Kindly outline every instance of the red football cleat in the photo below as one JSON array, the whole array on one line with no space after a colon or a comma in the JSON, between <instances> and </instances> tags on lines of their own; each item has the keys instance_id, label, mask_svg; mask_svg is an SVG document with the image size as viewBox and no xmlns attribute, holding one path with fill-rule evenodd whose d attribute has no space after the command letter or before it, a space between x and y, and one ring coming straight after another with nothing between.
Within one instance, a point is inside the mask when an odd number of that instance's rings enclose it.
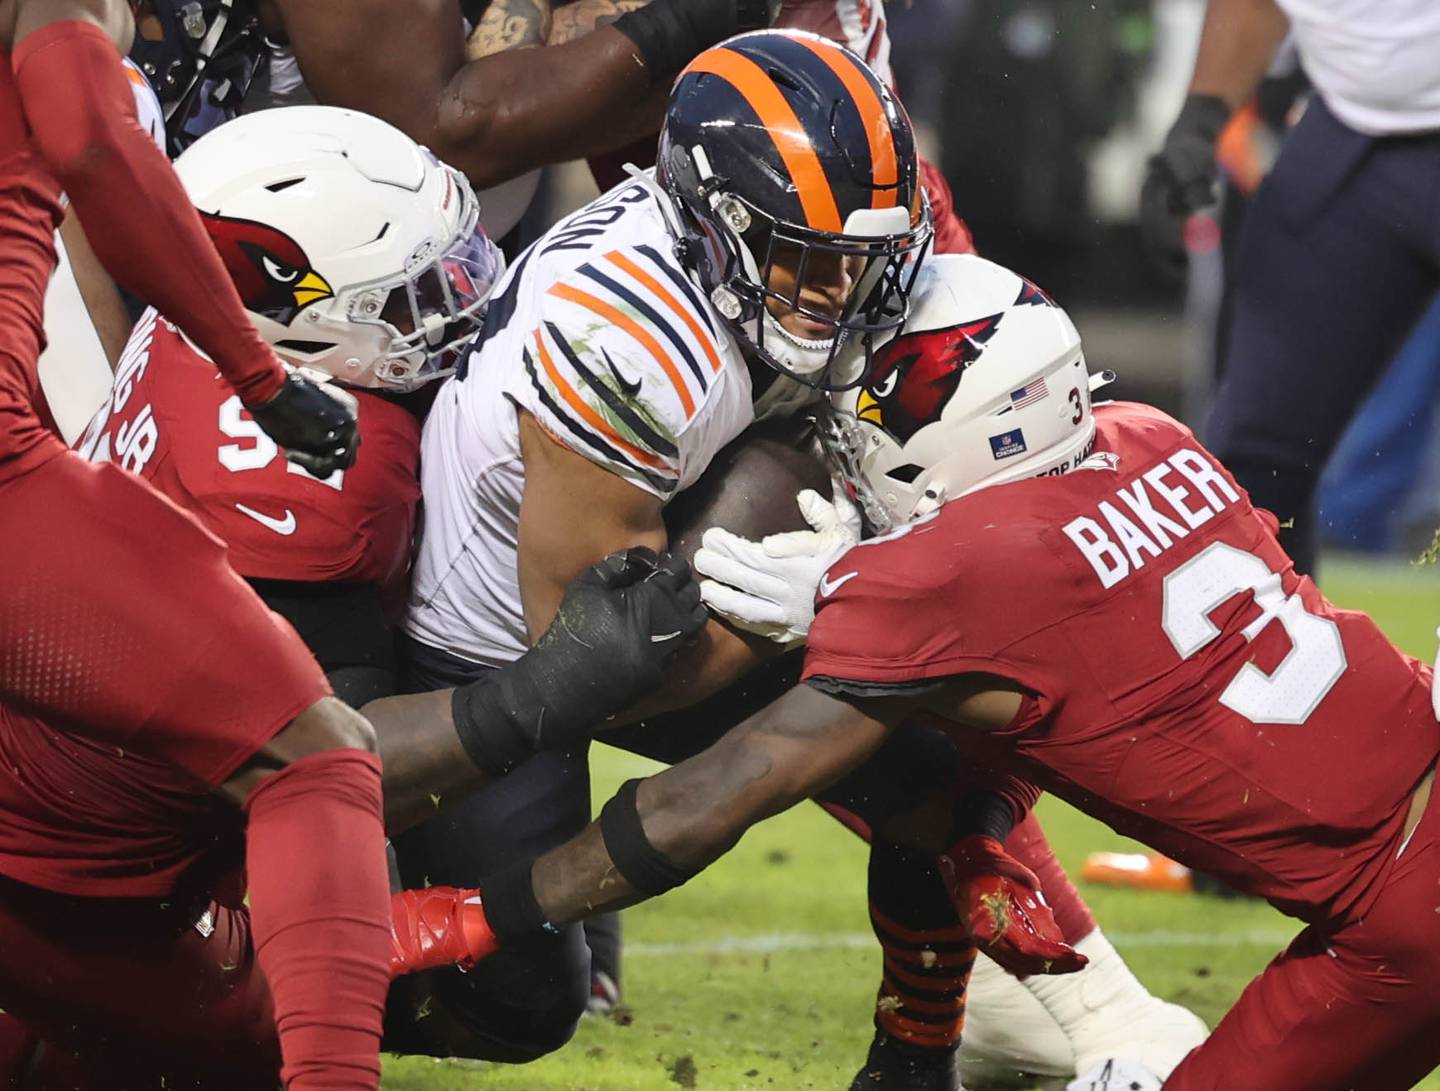
<instances>
[{"instance_id":1,"label":"red football cleat","mask_svg":"<svg viewBox=\"0 0 1440 1091\"><path fill-rule=\"evenodd\" d=\"M479 890L438 886L423 889L402 891L392 896L392 946L390 969L392 977L450 965L468 969L495 950L497 944L484 913Z\"/></svg>"}]
</instances>

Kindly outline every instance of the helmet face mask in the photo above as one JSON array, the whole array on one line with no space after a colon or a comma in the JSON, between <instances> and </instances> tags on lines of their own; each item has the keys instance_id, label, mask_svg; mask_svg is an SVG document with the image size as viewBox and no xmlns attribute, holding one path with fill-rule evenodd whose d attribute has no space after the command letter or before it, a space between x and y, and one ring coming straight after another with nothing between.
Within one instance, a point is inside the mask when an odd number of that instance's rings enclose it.
<instances>
[{"instance_id":1,"label":"helmet face mask","mask_svg":"<svg viewBox=\"0 0 1440 1091\"><path fill-rule=\"evenodd\" d=\"M733 334L753 357L804 385L832 391L849 388L862 380L875 340L903 324L913 281L931 237L929 211L918 183L918 164L908 120L890 92L856 56L824 39L796 32L769 31L739 36L701 55L676 83L660 144L657 179L680 214L679 250Z\"/></svg>"},{"instance_id":2,"label":"helmet face mask","mask_svg":"<svg viewBox=\"0 0 1440 1091\"><path fill-rule=\"evenodd\" d=\"M337 295L336 304L350 323L377 327L381 340L372 372L379 385L402 393L453 373L465 348L474 337L483 318L491 291L504 269L503 257L478 226L479 206L471 197L473 212L467 211L453 238L438 246L425 246L408 262L405 272L370 283L356 285Z\"/></svg>"},{"instance_id":3,"label":"helmet face mask","mask_svg":"<svg viewBox=\"0 0 1440 1091\"><path fill-rule=\"evenodd\" d=\"M156 39L137 34L129 56L146 75L160 100L166 125L168 149L172 157L178 156L205 131L235 115L269 51L251 0L150 0L144 13L154 20L162 35Z\"/></svg>"}]
</instances>

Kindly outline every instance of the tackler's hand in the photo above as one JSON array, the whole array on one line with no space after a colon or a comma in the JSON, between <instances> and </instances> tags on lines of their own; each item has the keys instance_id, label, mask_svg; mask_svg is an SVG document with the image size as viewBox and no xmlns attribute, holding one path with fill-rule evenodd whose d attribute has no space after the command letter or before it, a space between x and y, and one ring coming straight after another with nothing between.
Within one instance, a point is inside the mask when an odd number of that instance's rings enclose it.
<instances>
[{"instance_id":1,"label":"tackler's hand","mask_svg":"<svg viewBox=\"0 0 1440 1091\"><path fill-rule=\"evenodd\" d=\"M686 561L672 554L658 556L647 548L633 548L607 557L572 581L549 628L519 664L545 703L548 730L579 731L580 725L592 726L626 708L660 685L671 660L704 629L708 617Z\"/></svg>"},{"instance_id":2,"label":"tackler's hand","mask_svg":"<svg viewBox=\"0 0 1440 1091\"><path fill-rule=\"evenodd\" d=\"M742 629L788 645L804 641L813 620L816 591L831 566L860 540L861 516L838 484L831 501L812 490L803 490L796 499L810 530L771 534L758 543L716 527L706 531L694 560L697 571L706 578L700 584L701 597L712 610Z\"/></svg>"},{"instance_id":3,"label":"tackler's hand","mask_svg":"<svg viewBox=\"0 0 1440 1091\"><path fill-rule=\"evenodd\" d=\"M995 839L977 835L963 838L938 858L939 869L962 921L967 925L978 948L1008 972L1018 976L1070 973L1082 969L1089 960L1067 944L1041 892L1036 875L1008 854Z\"/></svg>"},{"instance_id":4,"label":"tackler's hand","mask_svg":"<svg viewBox=\"0 0 1440 1091\"><path fill-rule=\"evenodd\" d=\"M267 435L283 448L287 458L322 479L353 465L360 440L357 421L358 403L353 395L329 383L316 383L291 370L277 392L262 404L245 406Z\"/></svg>"}]
</instances>

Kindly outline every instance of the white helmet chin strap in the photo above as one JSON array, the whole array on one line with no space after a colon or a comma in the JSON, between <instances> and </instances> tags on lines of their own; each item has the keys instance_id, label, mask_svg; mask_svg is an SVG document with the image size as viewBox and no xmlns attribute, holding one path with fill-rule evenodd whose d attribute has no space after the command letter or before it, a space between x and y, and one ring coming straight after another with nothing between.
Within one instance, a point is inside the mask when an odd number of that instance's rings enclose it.
<instances>
[{"instance_id":1,"label":"white helmet chin strap","mask_svg":"<svg viewBox=\"0 0 1440 1091\"><path fill-rule=\"evenodd\" d=\"M791 333L766 309L762 309L762 315L759 321L764 323L765 333L763 341L756 337L757 343L763 343L767 351L795 373L806 376L819 373L830 363L833 339L804 339Z\"/></svg>"}]
</instances>

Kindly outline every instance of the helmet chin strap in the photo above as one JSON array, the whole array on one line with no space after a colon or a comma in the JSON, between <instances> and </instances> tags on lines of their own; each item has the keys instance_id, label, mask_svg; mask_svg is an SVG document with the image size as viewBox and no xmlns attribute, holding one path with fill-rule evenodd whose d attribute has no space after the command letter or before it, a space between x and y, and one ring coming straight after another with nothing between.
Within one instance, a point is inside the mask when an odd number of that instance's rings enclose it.
<instances>
[{"instance_id":1,"label":"helmet chin strap","mask_svg":"<svg viewBox=\"0 0 1440 1091\"><path fill-rule=\"evenodd\" d=\"M763 343L767 351L797 374L806 376L818 373L830 363L833 339L804 339L791 333L763 307L760 321L765 325L765 336Z\"/></svg>"}]
</instances>

